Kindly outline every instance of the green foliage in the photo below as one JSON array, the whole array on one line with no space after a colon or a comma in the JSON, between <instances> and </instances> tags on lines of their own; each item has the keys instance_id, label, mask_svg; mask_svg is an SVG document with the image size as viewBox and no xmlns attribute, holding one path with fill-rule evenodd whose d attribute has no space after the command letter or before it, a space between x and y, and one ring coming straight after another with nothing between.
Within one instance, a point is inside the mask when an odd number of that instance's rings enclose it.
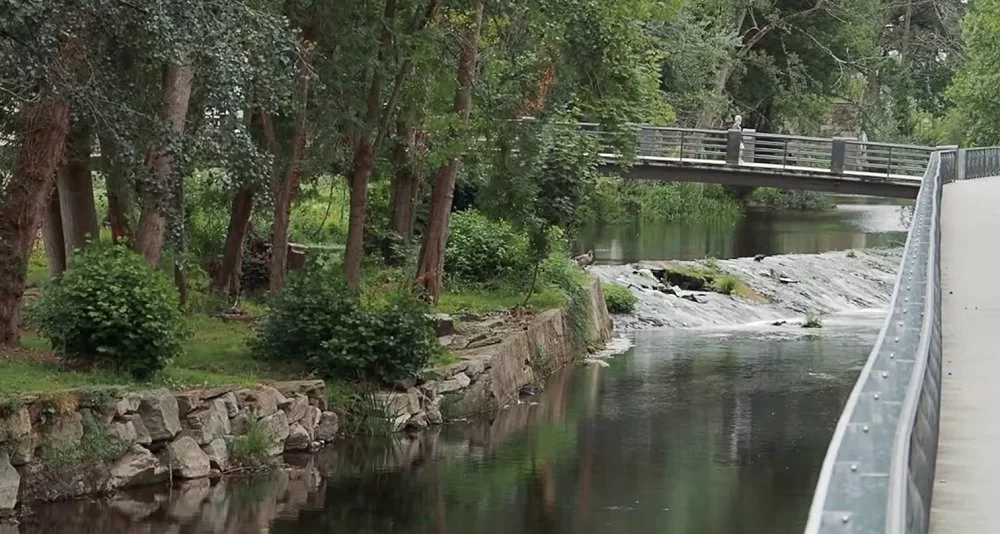
<instances>
[{"instance_id":1,"label":"green foliage","mask_svg":"<svg viewBox=\"0 0 1000 534\"><path fill-rule=\"evenodd\" d=\"M605 303L609 312L614 314L629 313L633 311L639 299L633 294L629 288L615 284L603 284L602 288L604 296Z\"/></svg>"},{"instance_id":2,"label":"green foliage","mask_svg":"<svg viewBox=\"0 0 1000 534\"><path fill-rule=\"evenodd\" d=\"M588 346L589 323L588 314L589 298L583 284L589 282L589 277L578 268L567 256L564 250L556 249L540 266L541 278L544 283L555 288L563 294L571 324L573 346L578 353L584 352Z\"/></svg>"},{"instance_id":3,"label":"green foliage","mask_svg":"<svg viewBox=\"0 0 1000 534\"><path fill-rule=\"evenodd\" d=\"M308 266L304 273L296 273L270 303L268 314L252 343L252 349L261 358L278 361L298 362L326 378L397 380L417 375L435 352L441 350L434 336L433 320L428 315L429 307L408 291L396 291L382 295L381 302L365 302L360 294L349 289L340 274L338 265L321 258Z\"/></svg>"},{"instance_id":4,"label":"green foliage","mask_svg":"<svg viewBox=\"0 0 1000 534\"><path fill-rule=\"evenodd\" d=\"M740 279L734 275L727 273L715 278L712 283L712 290L721 294L730 295L737 291L741 283Z\"/></svg>"},{"instance_id":5,"label":"green foliage","mask_svg":"<svg viewBox=\"0 0 1000 534\"><path fill-rule=\"evenodd\" d=\"M395 430L393 421L398 414L390 414L384 402L384 398L379 396L377 388L364 383L355 385L335 385L327 387L327 397L333 409L340 414L340 429L346 436L382 439L386 439L391 437Z\"/></svg>"},{"instance_id":6,"label":"green foliage","mask_svg":"<svg viewBox=\"0 0 1000 534\"><path fill-rule=\"evenodd\" d=\"M810 314L802 324L802 328L810 328L808 329L822 328L823 324L820 316L818 315Z\"/></svg>"},{"instance_id":7,"label":"green foliage","mask_svg":"<svg viewBox=\"0 0 1000 534\"><path fill-rule=\"evenodd\" d=\"M809 211L817 211L833 209L836 205L831 195L814 191L796 190L787 190L762 187L754 190L752 197L753 202L770 209Z\"/></svg>"},{"instance_id":8,"label":"green foliage","mask_svg":"<svg viewBox=\"0 0 1000 534\"><path fill-rule=\"evenodd\" d=\"M263 467L271 463L272 459L269 453L271 446L271 439L264 424L256 418L249 418L244 435L232 437L229 444L230 450L230 460L235 467L255 469Z\"/></svg>"},{"instance_id":9,"label":"green foliage","mask_svg":"<svg viewBox=\"0 0 1000 534\"><path fill-rule=\"evenodd\" d=\"M41 297L31 312L32 319L41 333L49 339L53 348L67 359L106 367L127 372L138 378L147 378L157 373L182 351L181 344L186 334L175 291L169 281L159 272L152 269L137 255L126 247L93 244L73 255L68 271L45 286Z\"/></svg>"},{"instance_id":10,"label":"green foliage","mask_svg":"<svg viewBox=\"0 0 1000 534\"><path fill-rule=\"evenodd\" d=\"M601 222L623 222L640 218L655 221L706 221L711 220L734 221L741 212L739 202L728 196L721 186L704 184L631 182L608 176L597 176L588 181L580 213L580 219Z\"/></svg>"},{"instance_id":11,"label":"green foliage","mask_svg":"<svg viewBox=\"0 0 1000 534\"><path fill-rule=\"evenodd\" d=\"M509 224L503 221L494 221L477 211L469 210L452 214L446 252L445 272L449 279L457 283L473 286L495 286L526 267L527 261L526 254L527 240Z\"/></svg>"},{"instance_id":12,"label":"green foliage","mask_svg":"<svg viewBox=\"0 0 1000 534\"><path fill-rule=\"evenodd\" d=\"M996 99L996 89L1000 83L1000 0L983 0L975 2L962 23L962 34L965 44L965 62L955 79L949 92L967 127L967 140L975 145L988 146L1000 143L1000 99Z\"/></svg>"}]
</instances>

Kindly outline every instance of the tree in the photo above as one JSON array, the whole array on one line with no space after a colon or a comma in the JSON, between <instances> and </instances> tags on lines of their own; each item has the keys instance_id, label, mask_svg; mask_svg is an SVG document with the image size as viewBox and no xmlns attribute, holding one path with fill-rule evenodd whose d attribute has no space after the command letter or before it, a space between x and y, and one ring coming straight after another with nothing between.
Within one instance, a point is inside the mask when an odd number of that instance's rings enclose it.
<instances>
[{"instance_id":1,"label":"tree","mask_svg":"<svg viewBox=\"0 0 1000 534\"><path fill-rule=\"evenodd\" d=\"M962 25L962 35L966 46L965 63L958 73L949 91L962 121L967 127L967 140L976 145L986 146L1000 144L1000 102L996 97L996 88L1000 82L1000 26L1000 0L982 0L975 3L972 9L966 16Z\"/></svg>"},{"instance_id":2,"label":"tree","mask_svg":"<svg viewBox=\"0 0 1000 534\"><path fill-rule=\"evenodd\" d=\"M443 279L444 254L447 241L448 225L451 210L456 177L459 165L459 154L454 154L436 172L431 195L431 208L421 247L416 282L424 288L431 299L436 300L440 293ZM464 17L459 44L457 79L458 85L455 96L454 111L461 126L468 123L472 101L472 91L476 73L476 64L483 13L483 0L471 0L470 6ZM457 128L452 130L451 136L458 135Z\"/></svg>"}]
</instances>

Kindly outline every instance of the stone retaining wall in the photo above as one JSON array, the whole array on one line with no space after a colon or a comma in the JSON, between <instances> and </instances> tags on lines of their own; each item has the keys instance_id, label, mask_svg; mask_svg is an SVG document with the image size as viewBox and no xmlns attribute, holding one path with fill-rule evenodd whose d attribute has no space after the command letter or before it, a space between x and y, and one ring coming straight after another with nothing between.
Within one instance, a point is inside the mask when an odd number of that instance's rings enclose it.
<instances>
[{"instance_id":1,"label":"stone retaining wall","mask_svg":"<svg viewBox=\"0 0 1000 534\"><path fill-rule=\"evenodd\" d=\"M268 455L277 456L283 452L314 450L334 439L338 430L337 414L327 410L322 380L273 383L252 388L224 387L176 392L161 390L130 392L118 389L90 390L8 400L0 408L0 513L11 510L19 503L69 498L172 479L198 479L229 470L232 445L254 422L266 438Z\"/></svg>"},{"instance_id":2,"label":"stone retaining wall","mask_svg":"<svg viewBox=\"0 0 1000 534\"><path fill-rule=\"evenodd\" d=\"M571 320L566 309L552 309L539 314L524 331L510 334L499 343L471 351L463 351L459 362L434 371L428 380L402 392L389 392L381 394L398 428L420 429L445 419L463 418L470 415L495 411L516 397L524 386L539 383L556 370L572 361L582 349L573 347ZM600 282L593 279L586 289L588 297L587 314L587 342L592 345L599 345L611 338L612 322L606 307Z\"/></svg>"}]
</instances>

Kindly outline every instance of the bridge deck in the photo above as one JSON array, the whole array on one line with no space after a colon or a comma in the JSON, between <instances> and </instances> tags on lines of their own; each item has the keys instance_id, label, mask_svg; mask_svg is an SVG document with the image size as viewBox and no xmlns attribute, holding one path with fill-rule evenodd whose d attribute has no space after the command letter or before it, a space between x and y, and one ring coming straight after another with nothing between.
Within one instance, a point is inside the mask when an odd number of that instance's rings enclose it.
<instances>
[{"instance_id":1,"label":"bridge deck","mask_svg":"<svg viewBox=\"0 0 1000 534\"><path fill-rule=\"evenodd\" d=\"M941 241L943 367L940 434L931 517L931 533L936 534L964 534L996 532L1000 529L1000 405L1000 290L1000 217L996 208L1000 195L1000 177L953 182L943 187Z\"/></svg>"}]
</instances>

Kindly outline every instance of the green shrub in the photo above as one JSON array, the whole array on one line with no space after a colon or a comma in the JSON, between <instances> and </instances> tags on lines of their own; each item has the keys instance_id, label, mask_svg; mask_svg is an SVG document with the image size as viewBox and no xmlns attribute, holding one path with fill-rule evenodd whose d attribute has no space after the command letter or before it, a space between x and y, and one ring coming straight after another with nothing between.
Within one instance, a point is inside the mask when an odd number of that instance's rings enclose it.
<instances>
[{"instance_id":1,"label":"green shrub","mask_svg":"<svg viewBox=\"0 0 1000 534\"><path fill-rule=\"evenodd\" d=\"M603 284L603 290L606 307L610 313L628 313L633 311L638 300L629 288L615 284Z\"/></svg>"},{"instance_id":2,"label":"green shrub","mask_svg":"<svg viewBox=\"0 0 1000 534\"><path fill-rule=\"evenodd\" d=\"M52 347L67 359L104 366L127 372L138 378L148 378L165 367L168 362L182 351L181 342L186 334L176 292L167 278L161 273L149 267L141 257L123 246L93 244L74 254L66 272L45 286L40 299L32 309L30 315L41 333L50 340Z\"/></svg>"},{"instance_id":3,"label":"green shrub","mask_svg":"<svg viewBox=\"0 0 1000 534\"><path fill-rule=\"evenodd\" d=\"M589 329L588 314L589 298L583 284L587 281L587 276L573 261L569 259L564 249L557 247L547 259L543 261L540 267L540 276L543 284L554 288L564 296L572 330L572 340L575 351L581 353L587 350Z\"/></svg>"},{"instance_id":4,"label":"green shrub","mask_svg":"<svg viewBox=\"0 0 1000 534\"><path fill-rule=\"evenodd\" d=\"M755 189L752 195L753 202L764 207L772 209L800 211L815 211L828 210L837 206L831 194L812 191L800 190L786 190L763 187Z\"/></svg>"},{"instance_id":5,"label":"green shrub","mask_svg":"<svg viewBox=\"0 0 1000 534\"><path fill-rule=\"evenodd\" d=\"M412 294L405 292L391 292L372 302L364 301L359 294L346 286L337 266L320 261L309 266L304 273L296 273L273 299L266 319L258 330L251 347L259 357L274 360L293 361L306 364L311 370L326 378L366 379L371 378L389 381L415 376L425 366L435 351L441 350L435 338L433 321L428 314L429 308Z\"/></svg>"},{"instance_id":6,"label":"green shrub","mask_svg":"<svg viewBox=\"0 0 1000 534\"><path fill-rule=\"evenodd\" d=\"M469 210L452 214L445 258L445 274L450 279L464 284L492 286L518 272L527 269L527 239L504 221L493 221L477 211Z\"/></svg>"},{"instance_id":7,"label":"green shrub","mask_svg":"<svg viewBox=\"0 0 1000 534\"><path fill-rule=\"evenodd\" d=\"M240 436L234 437L230 443L230 458L235 467L255 469L268 465L272 460L269 453L271 446L271 439L263 423L258 419L250 418L245 433Z\"/></svg>"}]
</instances>

